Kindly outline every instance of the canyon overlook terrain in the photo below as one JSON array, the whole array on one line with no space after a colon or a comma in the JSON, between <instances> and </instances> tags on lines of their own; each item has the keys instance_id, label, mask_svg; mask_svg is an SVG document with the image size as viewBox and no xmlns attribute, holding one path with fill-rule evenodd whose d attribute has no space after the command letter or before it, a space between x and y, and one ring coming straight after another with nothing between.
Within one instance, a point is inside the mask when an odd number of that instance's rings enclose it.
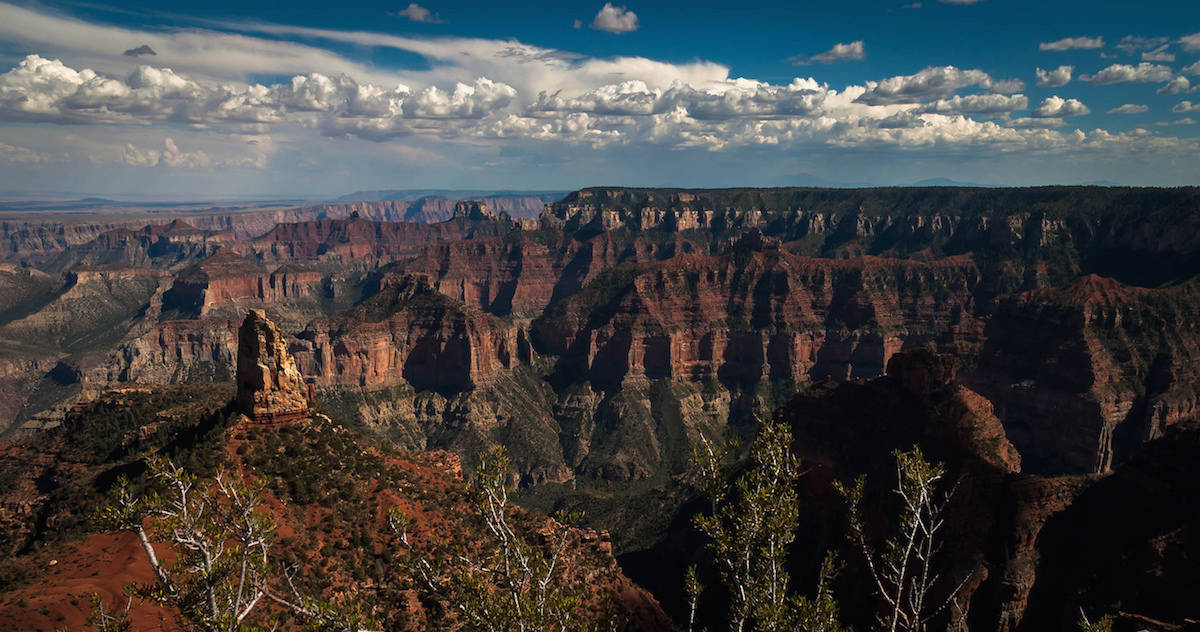
<instances>
[{"instance_id":1,"label":"canyon overlook terrain","mask_svg":"<svg viewBox=\"0 0 1200 632\"><path fill-rule=\"evenodd\" d=\"M239 388L241 412L264 423L290 423L318 412L409 454L447 450L470 468L480 449L505 446L529 507L587 509L589 526L606 529L623 570L677 612L678 577L657 575L647 559L685 559L688 456L702 436L748 439L762 419L786 419L809 469L805 512L819 537L795 557L797 568L809 573L842 517L828 484L862 473L885 478L889 452L919 443L965 478L959 513L978 518L959 546L962 567L978 569L967 589L972 629L1033 630L1073 623L1080 606L1179 622L1198 613L1151 597L1131 579L1095 586L1094 578L1125 563L1142 576L1162 576L1162 591L1195 579L1193 570L1170 567L1168 551L1192 550L1196 517L1146 505L1152 526L1117 520L1073 542L1072 529L1135 498L1196 493L1186 479L1200 407L1200 189L1049 187L1024 189L927 188L698 190L591 188L544 200L531 196L411 201L358 199L304 207L166 217L161 221L5 222L0 284L0 439L16 442L73 432L82 415L129 389ZM1116 548L1081 565L1086 549L1122 538L1157 538L1158 550ZM23 497L10 503L29 516L38 503ZM25 458L23 443L10 443L11 462Z\"/></svg>"}]
</instances>

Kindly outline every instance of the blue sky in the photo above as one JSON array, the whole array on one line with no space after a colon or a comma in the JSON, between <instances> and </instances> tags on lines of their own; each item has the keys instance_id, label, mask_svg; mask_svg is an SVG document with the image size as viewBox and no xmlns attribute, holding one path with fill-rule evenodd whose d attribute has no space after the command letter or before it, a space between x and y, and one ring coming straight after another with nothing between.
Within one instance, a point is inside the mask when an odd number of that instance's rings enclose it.
<instances>
[{"instance_id":1,"label":"blue sky","mask_svg":"<svg viewBox=\"0 0 1200 632\"><path fill-rule=\"evenodd\" d=\"M566 189L599 184L713 186L833 183L903 184L937 176L979 183L1017 185L1103 181L1150 185L1200 184L1200 2L1050 2L987 0L806 3L755 2L355 3L217 2L197 3L0 2L0 192L214 197L257 196L320 197L369 188L473 188Z\"/></svg>"}]
</instances>

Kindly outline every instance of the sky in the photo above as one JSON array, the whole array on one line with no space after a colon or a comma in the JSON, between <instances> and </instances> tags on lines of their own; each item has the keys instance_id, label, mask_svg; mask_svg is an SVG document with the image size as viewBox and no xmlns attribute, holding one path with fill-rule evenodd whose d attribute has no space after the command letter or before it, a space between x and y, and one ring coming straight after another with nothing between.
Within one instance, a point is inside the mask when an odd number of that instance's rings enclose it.
<instances>
[{"instance_id":1,"label":"sky","mask_svg":"<svg viewBox=\"0 0 1200 632\"><path fill-rule=\"evenodd\" d=\"M369 189L418 188L564 190L600 185L669 186L895 185L936 178L983 184L1028 185L1102 182L1157 186L1200 185L1200 1L876 0L829 2L691 1L409 2L174 1L108 3L71 1L0 3L0 195L99 195L188 198L280 197L320 198Z\"/></svg>"}]
</instances>

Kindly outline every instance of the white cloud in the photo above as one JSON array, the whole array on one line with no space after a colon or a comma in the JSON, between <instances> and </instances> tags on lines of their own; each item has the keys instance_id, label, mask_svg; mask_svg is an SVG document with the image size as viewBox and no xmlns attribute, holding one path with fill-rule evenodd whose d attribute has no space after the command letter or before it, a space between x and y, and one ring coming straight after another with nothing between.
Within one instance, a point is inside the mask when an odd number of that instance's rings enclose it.
<instances>
[{"instance_id":1,"label":"white cloud","mask_svg":"<svg viewBox=\"0 0 1200 632\"><path fill-rule=\"evenodd\" d=\"M416 3L410 3L406 8L391 14L396 17L402 17L414 22L431 23L443 23L439 16L433 13L428 9Z\"/></svg>"},{"instance_id":2,"label":"white cloud","mask_svg":"<svg viewBox=\"0 0 1200 632\"><path fill-rule=\"evenodd\" d=\"M129 166L146 167L153 167L161 165L165 167L195 169L213 166L213 161L202 151L187 152L180 150L176 143L171 137L166 137L162 149L143 149L127 143L121 152L120 161Z\"/></svg>"},{"instance_id":3,"label":"white cloud","mask_svg":"<svg viewBox=\"0 0 1200 632\"><path fill-rule=\"evenodd\" d=\"M1200 51L1200 33L1195 33L1190 35L1182 37L1179 41L1180 45L1188 52Z\"/></svg>"},{"instance_id":4,"label":"white cloud","mask_svg":"<svg viewBox=\"0 0 1200 632\"><path fill-rule=\"evenodd\" d=\"M1199 61L1181 69L1181 74L1200 75L1200 61Z\"/></svg>"},{"instance_id":5,"label":"white cloud","mask_svg":"<svg viewBox=\"0 0 1200 632\"><path fill-rule=\"evenodd\" d=\"M795 65L809 65L814 63L829 64L844 61L856 61L865 59L864 41L859 40L848 43L837 43L828 51L809 57L796 56L788 59Z\"/></svg>"},{"instance_id":6,"label":"white cloud","mask_svg":"<svg viewBox=\"0 0 1200 632\"><path fill-rule=\"evenodd\" d=\"M995 114L1027 109L1029 104L1028 99L1025 95L980 94L963 96L956 95L948 99L941 99L923 106L919 111L946 114Z\"/></svg>"},{"instance_id":7,"label":"white cloud","mask_svg":"<svg viewBox=\"0 0 1200 632\"><path fill-rule=\"evenodd\" d=\"M1074 66L1067 65L1063 65L1049 71L1039 68L1036 69L1037 83L1039 86L1052 87L1060 87L1067 84L1071 81Z\"/></svg>"},{"instance_id":8,"label":"white cloud","mask_svg":"<svg viewBox=\"0 0 1200 632\"><path fill-rule=\"evenodd\" d=\"M1172 79L1156 91L1158 95L1172 95L1186 93L1190 91L1190 81L1184 76L1180 75Z\"/></svg>"},{"instance_id":9,"label":"white cloud","mask_svg":"<svg viewBox=\"0 0 1200 632\"><path fill-rule=\"evenodd\" d=\"M992 84L992 78L986 73L978 69L961 70L953 66L927 67L916 74L892 77L878 82L868 81L866 91L856 101L869 105L879 105L909 103L916 103L933 98L946 97L963 88L974 86L989 88Z\"/></svg>"},{"instance_id":10,"label":"white cloud","mask_svg":"<svg viewBox=\"0 0 1200 632\"><path fill-rule=\"evenodd\" d=\"M1094 75L1081 75L1080 80L1090 84L1103 85L1125 82L1152 82L1169 81L1173 74L1169 67L1161 65L1142 62L1136 66L1121 64L1113 64L1101 70Z\"/></svg>"},{"instance_id":11,"label":"white cloud","mask_svg":"<svg viewBox=\"0 0 1200 632\"><path fill-rule=\"evenodd\" d=\"M1168 51L1168 44L1164 44L1154 49L1142 52L1141 59L1145 61L1158 62L1174 62L1176 58L1175 54Z\"/></svg>"},{"instance_id":12,"label":"white cloud","mask_svg":"<svg viewBox=\"0 0 1200 632\"><path fill-rule=\"evenodd\" d=\"M1169 38L1165 37L1146 37L1129 35L1122 38L1115 47L1130 55L1136 54L1139 51L1147 51L1160 48L1169 43Z\"/></svg>"},{"instance_id":13,"label":"white cloud","mask_svg":"<svg viewBox=\"0 0 1200 632\"><path fill-rule=\"evenodd\" d=\"M26 147L11 145L0 141L0 163L9 164L44 165L55 160L48 154L35 151Z\"/></svg>"},{"instance_id":14,"label":"white cloud","mask_svg":"<svg viewBox=\"0 0 1200 632\"><path fill-rule=\"evenodd\" d=\"M596 15L591 24L591 28L617 34L635 31L639 27L637 14L623 6L615 6L610 2L606 2Z\"/></svg>"},{"instance_id":15,"label":"white cloud","mask_svg":"<svg viewBox=\"0 0 1200 632\"><path fill-rule=\"evenodd\" d=\"M1174 106L1171 111L1177 113L1200 112L1200 103L1194 104L1190 101L1185 100Z\"/></svg>"},{"instance_id":16,"label":"white cloud","mask_svg":"<svg viewBox=\"0 0 1200 632\"><path fill-rule=\"evenodd\" d=\"M294 76L291 81L270 86L223 84L193 81L170 70L142 66L124 80L104 77L89 69L77 71L58 61L29 55L12 70L0 76L0 118L68 123L92 123L169 121L193 124L238 126L286 121L318 122L327 130L356 129L357 124L346 120L373 119L366 127L409 130L401 121L429 119L478 119L506 108L517 97L517 90L506 84L481 77L446 90L431 86L414 92L402 84L389 88L360 83L345 75L331 77L316 73Z\"/></svg>"},{"instance_id":17,"label":"white cloud","mask_svg":"<svg viewBox=\"0 0 1200 632\"><path fill-rule=\"evenodd\" d=\"M1046 51L1089 50L1103 48L1104 42L1103 37L1088 37L1077 37L1065 38L1050 42L1044 42L1039 44L1039 50Z\"/></svg>"},{"instance_id":18,"label":"white cloud","mask_svg":"<svg viewBox=\"0 0 1200 632\"><path fill-rule=\"evenodd\" d=\"M1009 94L1023 91L1026 87L1025 82L1019 79L1014 79L993 80L989 92L996 94Z\"/></svg>"},{"instance_id":19,"label":"white cloud","mask_svg":"<svg viewBox=\"0 0 1200 632\"><path fill-rule=\"evenodd\" d=\"M1051 96L1042 101L1042 103L1032 111L1031 116L1037 118L1064 118L1074 116L1090 114L1090 109L1077 99L1066 99L1056 96Z\"/></svg>"},{"instance_id":20,"label":"white cloud","mask_svg":"<svg viewBox=\"0 0 1200 632\"><path fill-rule=\"evenodd\" d=\"M1138 104L1124 104L1118 107L1114 108L1107 111L1108 114L1115 114L1128 115L1144 113L1149 110L1149 106Z\"/></svg>"},{"instance_id":21,"label":"white cloud","mask_svg":"<svg viewBox=\"0 0 1200 632\"><path fill-rule=\"evenodd\" d=\"M1064 126L1067 123L1061 118L1054 117L1048 118L1024 117L1010 120L1005 124L1009 127L1016 129L1051 129Z\"/></svg>"},{"instance_id":22,"label":"white cloud","mask_svg":"<svg viewBox=\"0 0 1200 632\"><path fill-rule=\"evenodd\" d=\"M1066 99L1037 117L1009 119L1009 114L1030 106L1018 80L997 80L978 68L930 67L916 73L835 88L809 77L774 83L730 75L729 67L711 62L672 63L639 57L595 58L514 41L456 37L424 38L255 23L211 25L225 30L141 31L99 26L0 4L0 39L24 42L32 50L61 52L59 61L34 54L0 77L0 119L72 124L61 134L113 140L94 152L108 162L212 170L232 165L264 166L274 150L242 141L275 136L302 153L326 151L385 152L360 145L313 143L313 135L383 141L398 154L439 146L439 155L486 153L495 157L511 147L545 146L542 155L559 162L554 144L706 149L772 147L814 151L861 148L912 151L936 147L940 155L969 150L994 155L1012 152L1116 151L1117 141L1169 151L1194 151L1195 141L1164 140L1151 134L1122 136L1097 130L1079 135L1054 129L1081 110ZM353 46L405 50L429 62L422 69L393 71L361 65L331 51ZM145 42L159 53L150 67L120 53L132 43ZM245 79L253 75L290 78L259 83ZM45 146L22 139L20 143L42 153ZM70 132L85 124L104 126L81 133Z\"/></svg>"},{"instance_id":23,"label":"white cloud","mask_svg":"<svg viewBox=\"0 0 1200 632\"><path fill-rule=\"evenodd\" d=\"M776 86L760 82L742 79L729 82L721 86L702 91L680 82L665 90L651 88L644 81L636 80L603 86L569 99L558 93L553 94L541 93L528 110L533 115L555 112L582 112L594 115L647 116L677 111L700 120L715 120L749 116L783 116L812 115L819 112L830 90L812 80L795 79L789 86Z\"/></svg>"},{"instance_id":24,"label":"white cloud","mask_svg":"<svg viewBox=\"0 0 1200 632\"><path fill-rule=\"evenodd\" d=\"M1184 125L1192 125L1197 124L1195 120L1189 117L1184 118L1171 121L1162 121L1154 124L1161 127L1171 126Z\"/></svg>"}]
</instances>

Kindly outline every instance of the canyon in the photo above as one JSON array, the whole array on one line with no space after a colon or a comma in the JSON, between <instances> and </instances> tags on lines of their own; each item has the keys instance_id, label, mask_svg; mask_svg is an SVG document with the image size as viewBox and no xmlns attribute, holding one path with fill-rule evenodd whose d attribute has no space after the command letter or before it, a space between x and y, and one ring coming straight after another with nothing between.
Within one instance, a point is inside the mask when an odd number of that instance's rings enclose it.
<instances>
[{"instance_id":1,"label":"canyon","mask_svg":"<svg viewBox=\"0 0 1200 632\"><path fill-rule=\"evenodd\" d=\"M532 504L594 507L598 529L628 518L639 526L611 537L622 563L661 544L664 526L624 514L623 502L680 495L691 449L702 436L748 438L759 420L782 414L812 446L800 449L807 462L828 468L811 485L871 470L867 459L916 442L981 482L963 495L980 516L978 564L988 571L971 589L981 629L1025 630L1027 610L1040 622L1067 615L1051 607L1037 534L1114 502L1097 481L1117 480L1110 495L1127 495L1137 471L1169 478L1178 466L1146 464L1146 452L1185 453L1200 412L1200 189L1061 188L947 189L583 189L551 201L525 195L468 200L350 200L293 208L178 216L163 222L0 223L7 250L0 254L0 387L0 434L12 440L55 429L76 409L114 388L240 382L239 329L248 314L273 325L255 335L282 357L260 382L287 378L290 404L263 420L286 421L313 408L409 451L450 450L469 467L481 448L505 446ZM837 511L813 505L826 531ZM907 419L893 429L882 419Z\"/></svg>"}]
</instances>

